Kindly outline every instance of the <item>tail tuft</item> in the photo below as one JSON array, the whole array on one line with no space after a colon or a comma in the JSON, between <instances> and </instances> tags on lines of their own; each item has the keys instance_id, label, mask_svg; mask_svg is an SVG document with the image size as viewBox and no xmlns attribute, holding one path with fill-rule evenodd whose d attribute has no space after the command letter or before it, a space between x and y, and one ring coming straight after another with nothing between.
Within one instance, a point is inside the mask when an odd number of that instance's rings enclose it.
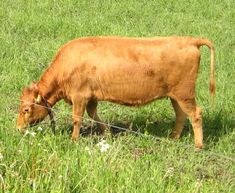
<instances>
[{"instance_id":1,"label":"tail tuft","mask_svg":"<svg viewBox=\"0 0 235 193\"><path fill-rule=\"evenodd\" d=\"M210 80L210 95L213 96L215 95L215 81L214 80Z\"/></svg>"},{"instance_id":2,"label":"tail tuft","mask_svg":"<svg viewBox=\"0 0 235 193\"><path fill-rule=\"evenodd\" d=\"M210 95L213 96L215 95L215 58L214 47L212 43L207 39L196 39L196 41L194 42L196 46L201 47L199 46L205 45L209 47L210 49L211 58L210 69Z\"/></svg>"}]
</instances>

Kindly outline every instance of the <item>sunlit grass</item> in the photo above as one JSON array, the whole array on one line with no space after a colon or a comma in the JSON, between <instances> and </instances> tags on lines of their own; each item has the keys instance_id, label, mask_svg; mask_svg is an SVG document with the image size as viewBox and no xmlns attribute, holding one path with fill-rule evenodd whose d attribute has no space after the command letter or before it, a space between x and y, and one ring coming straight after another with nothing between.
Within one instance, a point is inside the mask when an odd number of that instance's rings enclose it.
<instances>
[{"instance_id":1,"label":"sunlit grass","mask_svg":"<svg viewBox=\"0 0 235 193\"><path fill-rule=\"evenodd\" d=\"M235 67L234 63L235 47L235 7L233 1L229 0L219 1L175 1L171 0L167 1L137 1L133 0L125 1L102 0L96 1L36 1L11 0L1 2L0 11L0 118L0 191L6 192L139 192L235 192L235 168L234 164L235 142L235 117L234 113L235 105L235 81L234 77ZM71 107L62 102L55 106L57 125L56 129L57 134L53 137L47 120L41 124L29 129L27 135L21 135L15 130L18 104L22 88L33 80L37 80L48 65L60 46L73 38L93 35L149 36L187 35L207 38L214 42L216 53L216 92L214 109L209 107L209 52L207 48L201 48L202 57L197 84L197 102L203 108L204 132L206 150L198 153L194 152L193 134L191 126L187 121L182 138L178 141L173 141L168 138L174 124L174 113L169 101L165 99L140 108L131 108L103 102L99 105L99 114L106 123L123 127L137 131L144 134L140 136L126 132L121 132L112 138L105 138L107 147L104 152L99 144L103 140L103 136L86 135L86 131L91 127L97 128L87 117L84 121L81 138L78 142L71 142L70 135L72 124ZM142 137L150 135L157 138Z\"/></svg>"}]
</instances>

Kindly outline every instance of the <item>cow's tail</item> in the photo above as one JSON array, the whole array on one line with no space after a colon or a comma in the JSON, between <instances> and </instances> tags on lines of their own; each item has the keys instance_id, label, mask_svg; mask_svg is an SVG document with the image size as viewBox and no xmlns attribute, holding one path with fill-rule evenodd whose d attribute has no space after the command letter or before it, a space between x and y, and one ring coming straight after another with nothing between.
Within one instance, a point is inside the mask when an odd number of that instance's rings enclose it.
<instances>
[{"instance_id":1,"label":"cow's tail","mask_svg":"<svg viewBox=\"0 0 235 193\"><path fill-rule=\"evenodd\" d=\"M214 47L212 43L207 39L196 39L195 43L198 48L203 45L205 45L209 47L210 49L211 60L210 63L210 95L213 96L215 95L215 58Z\"/></svg>"}]
</instances>

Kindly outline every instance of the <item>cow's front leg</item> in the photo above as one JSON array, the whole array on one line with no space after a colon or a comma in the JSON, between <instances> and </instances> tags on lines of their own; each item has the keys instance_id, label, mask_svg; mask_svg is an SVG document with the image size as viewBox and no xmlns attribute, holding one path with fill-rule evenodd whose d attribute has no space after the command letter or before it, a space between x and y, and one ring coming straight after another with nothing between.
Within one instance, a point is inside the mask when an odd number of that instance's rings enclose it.
<instances>
[{"instance_id":1,"label":"cow's front leg","mask_svg":"<svg viewBox=\"0 0 235 193\"><path fill-rule=\"evenodd\" d=\"M83 99L76 99L74 100L73 101L73 126L74 124L72 135L72 140L77 140L78 138L79 137L81 124L84 113L85 108L87 103L87 100Z\"/></svg>"},{"instance_id":2,"label":"cow's front leg","mask_svg":"<svg viewBox=\"0 0 235 193\"><path fill-rule=\"evenodd\" d=\"M96 122L97 122L98 125L102 132L102 134L106 132L109 132L108 134L110 134L110 130L109 130L108 126L104 123L103 122L99 117L97 113L97 101L89 101L86 107L87 112L90 118L91 118Z\"/></svg>"}]
</instances>

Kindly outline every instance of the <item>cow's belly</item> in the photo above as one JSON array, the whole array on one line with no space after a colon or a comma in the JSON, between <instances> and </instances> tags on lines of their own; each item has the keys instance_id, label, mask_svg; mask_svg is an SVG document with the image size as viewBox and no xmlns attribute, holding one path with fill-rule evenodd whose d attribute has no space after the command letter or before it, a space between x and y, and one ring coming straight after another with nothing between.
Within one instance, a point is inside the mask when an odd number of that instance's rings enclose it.
<instances>
[{"instance_id":1,"label":"cow's belly","mask_svg":"<svg viewBox=\"0 0 235 193\"><path fill-rule=\"evenodd\" d=\"M100 97L97 98L100 100L110 101L118 103L132 106L133 105L139 105L147 103L152 101L155 99L164 97L167 93L167 86L162 79L161 76L147 76L144 74L140 73L138 74L133 74L129 75L123 74L120 76L111 76L110 78L104 77L102 79L102 83L99 88L100 92Z\"/></svg>"}]
</instances>

